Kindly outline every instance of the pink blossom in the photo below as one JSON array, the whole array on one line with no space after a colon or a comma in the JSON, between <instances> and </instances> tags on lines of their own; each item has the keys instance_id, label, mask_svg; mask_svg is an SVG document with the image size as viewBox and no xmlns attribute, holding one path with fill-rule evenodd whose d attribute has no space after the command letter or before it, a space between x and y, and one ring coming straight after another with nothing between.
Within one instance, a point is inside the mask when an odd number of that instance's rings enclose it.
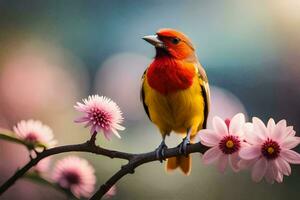
<instances>
[{"instance_id":1,"label":"pink blossom","mask_svg":"<svg viewBox=\"0 0 300 200\"><path fill-rule=\"evenodd\" d=\"M83 103L77 102L77 105L74 106L76 110L77 110L85 114L74 122L81 123L85 123L87 127L91 127L91 134L102 131L107 139L111 138L112 133L116 135L116 136L120 138L120 136L117 130L124 130L125 128L120 125L123 120L122 113L119 108L117 104L110 99L106 97L97 95L91 95L87 99L83 99Z\"/></svg>"},{"instance_id":2,"label":"pink blossom","mask_svg":"<svg viewBox=\"0 0 300 200\"><path fill-rule=\"evenodd\" d=\"M39 144L45 145L46 147L50 147L55 146L56 142L53 138L53 133L51 129L47 126L43 124L39 121L30 119L31 120L26 121L22 120L17 125L13 127L13 129L17 137L23 140L27 143L34 146L34 145Z\"/></svg>"},{"instance_id":3,"label":"pink blossom","mask_svg":"<svg viewBox=\"0 0 300 200\"><path fill-rule=\"evenodd\" d=\"M116 187L114 184L107 192L104 196L104 199L107 199L113 197L116 193Z\"/></svg>"},{"instance_id":4,"label":"pink blossom","mask_svg":"<svg viewBox=\"0 0 300 200\"><path fill-rule=\"evenodd\" d=\"M77 198L84 197L90 197L95 188L96 178L94 172L94 168L85 160L75 156L70 156L58 161L55 166L53 171L52 176L53 181L57 183L62 187L70 190Z\"/></svg>"},{"instance_id":5,"label":"pink blossom","mask_svg":"<svg viewBox=\"0 0 300 200\"><path fill-rule=\"evenodd\" d=\"M204 129L200 131L199 135L201 143L206 146L211 147L209 150L204 153L203 158L203 162L206 164L217 163L218 168L220 172L224 172L228 162L235 173L236 172L239 171L238 162L240 159L238 153L243 146L245 145L243 139L243 127L245 123L245 118L243 114L239 113L234 116L231 121L225 121L220 118L216 116L213 119L213 130L209 129Z\"/></svg>"},{"instance_id":6,"label":"pink blossom","mask_svg":"<svg viewBox=\"0 0 300 200\"><path fill-rule=\"evenodd\" d=\"M265 176L266 182L273 183L274 181L281 182L283 181L283 175L289 176L291 174L291 170L290 163L295 164L300 164L300 154L290 149L294 148L300 143L299 138L295 136L295 132L292 126L287 126L286 120L281 120L276 125L272 117L268 122L267 127L259 118L253 117L253 122L246 125L248 127L245 132L245 138L249 145L240 150L239 154L242 159L239 163L240 168L252 168L252 179L256 182L260 182Z\"/></svg>"}]
</instances>

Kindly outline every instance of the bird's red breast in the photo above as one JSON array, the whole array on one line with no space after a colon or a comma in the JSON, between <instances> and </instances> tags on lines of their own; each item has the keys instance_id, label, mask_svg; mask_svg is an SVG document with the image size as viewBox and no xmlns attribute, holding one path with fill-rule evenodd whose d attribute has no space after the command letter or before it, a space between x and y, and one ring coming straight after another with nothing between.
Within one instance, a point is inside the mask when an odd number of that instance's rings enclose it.
<instances>
[{"instance_id":1,"label":"bird's red breast","mask_svg":"<svg viewBox=\"0 0 300 200\"><path fill-rule=\"evenodd\" d=\"M166 94L189 88L192 85L195 74L195 69L189 65L185 65L184 62L177 60L167 56L161 56L163 57L158 57L154 60L150 66L147 71L147 80L150 86L162 94L166 95Z\"/></svg>"}]
</instances>

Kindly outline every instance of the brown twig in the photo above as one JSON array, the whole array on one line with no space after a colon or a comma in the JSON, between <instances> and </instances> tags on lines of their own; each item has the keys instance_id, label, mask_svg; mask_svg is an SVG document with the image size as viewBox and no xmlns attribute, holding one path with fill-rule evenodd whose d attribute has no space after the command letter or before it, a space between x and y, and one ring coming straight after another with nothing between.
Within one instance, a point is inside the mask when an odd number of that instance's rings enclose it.
<instances>
[{"instance_id":1,"label":"brown twig","mask_svg":"<svg viewBox=\"0 0 300 200\"><path fill-rule=\"evenodd\" d=\"M156 155L156 151L152 151L152 152L141 154L137 154L133 156L129 159L129 163L121 167L121 169L117 172L105 183L101 186L98 190L90 199L91 200L98 200L102 198L113 185L123 177L128 174L132 174L137 167L143 164L155 161L159 161L159 159ZM187 154L198 152L200 153L204 153L208 148L204 146L199 143L194 144L188 145L187 150ZM166 149L164 153L165 157L166 158L168 158L178 156L183 154L179 152L179 147L174 148Z\"/></svg>"}]
</instances>

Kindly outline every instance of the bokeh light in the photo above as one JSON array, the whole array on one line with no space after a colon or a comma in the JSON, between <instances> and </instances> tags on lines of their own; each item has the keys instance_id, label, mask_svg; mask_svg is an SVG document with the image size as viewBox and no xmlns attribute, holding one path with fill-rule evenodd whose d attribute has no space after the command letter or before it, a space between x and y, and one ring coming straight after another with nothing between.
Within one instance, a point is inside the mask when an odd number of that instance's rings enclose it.
<instances>
[{"instance_id":1,"label":"bokeh light","mask_svg":"<svg viewBox=\"0 0 300 200\"><path fill-rule=\"evenodd\" d=\"M10 47L17 49L14 51L8 51L11 53L2 56L1 62L0 86L1 108L3 117L10 120L9 127L18 120L30 118L34 116L40 116L44 113L51 114L62 112L84 94L87 89L87 75L81 67L80 61L61 48L48 43L32 40L34 41L25 41L17 46Z\"/></svg>"},{"instance_id":2,"label":"bokeh light","mask_svg":"<svg viewBox=\"0 0 300 200\"><path fill-rule=\"evenodd\" d=\"M113 55L103 62L97 73L95 82L96 92L109 97L115 100L120 106L124 113L126 120L130 120L137 121L144 115L142 105L140 101L140 86L141 80L143 73L148 65L150 64L150 60L146 57L138 54L130 53L122 53Z\"/></svg>"},{"instance_id":3,"label":"bokeh light","mask_svg":"<svg viewBox=\"0 0 300 200\"><path fill-rule=\"evenodd\" d=\"M211 97L211 104L210 111L208 119L207 127L210 128L212 127L212 119L214 116L218 116L222 118L223 119L231 119L234 115L238 113L243 113L245 116L247 121L247 113L245 108L241 101L233 94L225 89L219 87L211 86L210 85Z\"/></svg>"}]
</instances>

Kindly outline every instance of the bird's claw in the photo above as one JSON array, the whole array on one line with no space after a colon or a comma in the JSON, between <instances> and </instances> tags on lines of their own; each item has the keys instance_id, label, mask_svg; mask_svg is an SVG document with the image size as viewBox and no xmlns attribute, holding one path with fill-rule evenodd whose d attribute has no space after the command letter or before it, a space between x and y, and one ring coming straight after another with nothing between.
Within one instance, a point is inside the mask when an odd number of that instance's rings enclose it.
<instances>
[{"instance_id":1,"label":"bird's claw","mask_svg":"<svg viewBox=\"0 0 300 200\"><path fill-rule=\"evenodd\" d=\"M187 157L188 156L187 151L187 147L190 143L190 139L187 137L185 137L182 142L179 146L179 153L185 155Z\"/></svg>"},{"instance_id":2,"label":"bird's claw","mask_svg":"<svg viewBox=\"0 0 300 200\"><path fill-rule=\"evenodd\" d=\"M162 164L163 160L165 160L165 149L166 149L168 148L164 141L163 140L156 150L156 156L158 160L159 160Z\"/></svg>"}]
</instances>

